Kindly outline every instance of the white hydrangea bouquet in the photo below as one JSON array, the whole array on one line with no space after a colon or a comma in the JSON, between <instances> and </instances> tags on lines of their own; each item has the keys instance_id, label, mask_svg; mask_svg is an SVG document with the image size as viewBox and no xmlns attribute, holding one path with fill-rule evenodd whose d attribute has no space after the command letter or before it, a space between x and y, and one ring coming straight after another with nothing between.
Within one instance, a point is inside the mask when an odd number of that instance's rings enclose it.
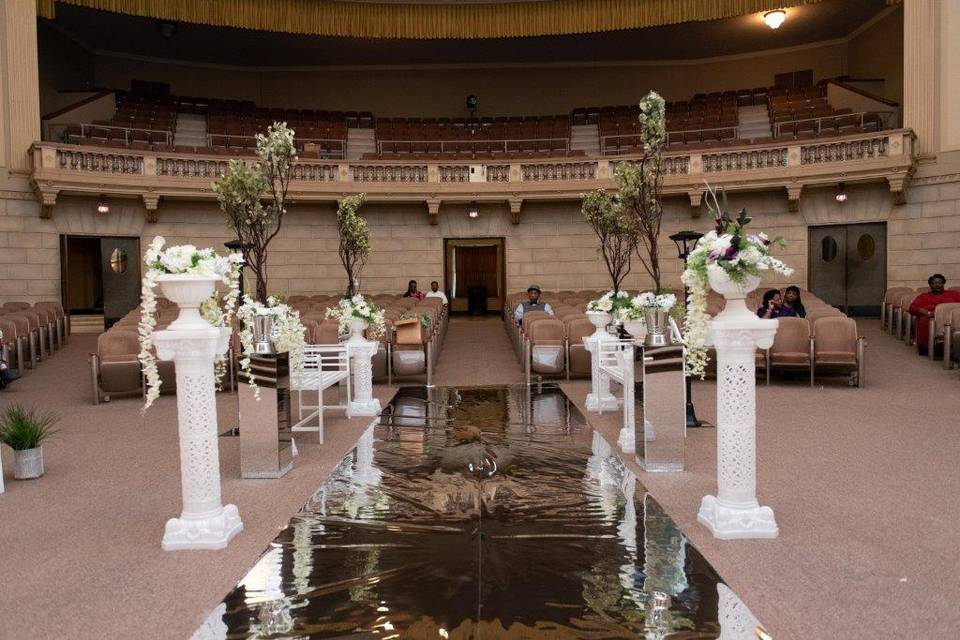
<instances>
[{"instance_id":1,"label":"white hydrangea bouquet","mask_svg":"<svg viewBox=\"0 0 960 640\"><path fill-rule=\"evenodd\" d=\"M681 281L690 289L684 331L684 337L688 351L688 369L692 375L704 376L707 360L706 347L709 331L709 317L706 312L711 273L721 271L735 284L746 285L748 278L759 278L764 271L773 271L788 276L793 273L793 269L769 253L773 245L785 247L786 243L781 236L771 241L764 233L748 234L746 228L751 219L742 208L735 220L726 213L727 203L724 193L722 206L715 192L707 185L708 194L707 203L715 219L715 228L700 238L688 257Z\"/></svg>"},{"instance_id":2,"label":"white hydrangea bouquet","mask_svg":"<svg viewBox=\"0 0 960 640\"><path fill-rule=\"evenodd\" d=\"M617 315L619 310L630 304L631 296L625 291L608 291L599 298L588 302L585 309L588 313L592 312L597 313L607 313Z\"/></svg>"},{"instance_id":3,"label":"white hydrangea bouquet","mask_svg":"<svg viewBox=\"0 0 960 640\"><path fill-rule=\"evenodd\" d=\"M301 322L299 312L286 304L281 298L270 296L265 304L244 295L244 301L237 312L241 325L239 336L243 351L239 364L242 370L246 373L250 386L253 390L255 399L259 400L259 390L252 371L250 354L254 353L254 344L253 325L256 316L270 316L273 322L270 338L279 352L288 352L291 371L300 371L303 366L306 328Z\"/></svg>"},{"instance_id":4,"label":"white hydrangea bouquet","mask_svg":"<svg viewBox=\"0 0 960 640\"><path fill-rule=\"evenodd\" d=\"M198 249L192 245L178 245L164 248L165 240L162 236L156 236L150 244L145 254L145 262L147 269L142 282L141 318L138 327L140 347L139 358L146 381L146 397L143 411L147 410L159 395L162 382L157 368L153 336L157 321L157 303L155 290L160 276L171 274L188 274L220 279L227 287L227 292L222 296L223 306L215 299L204 304L202 311L203 317L214 326L228 327L239 296L239 277L243 262L241 254L235 253L221 257L212 248ZM225 369L223 356L218 356L216 368L219 379Z\"/></svg>"},{"instance_id":5,"label":"white hydrangea bouquet","mask_svg":"<svg viewBox=\"0 0 960 640\"><path fill-rule=\"evenodd\" d=\"M629 300L629 304L621 308L620 313L620 317L624 320L642 320L647 309L669 313L676 304L676 297L671 293L656 294L652 292L643 292Z\"/></svg>"},{"instance_id":6,"label":"white hydrangea bouquet","mask_svg":"<svg viewBox=\"0 0 960 640\"><path fill-rule=\"evenodd\" d=\"M360 293L351 297L341 299L337 306L326 310L325 317L338 319L341 332L348 331L352 320L361 320L366 322L374 337L379 338L385 331L385 324L383 311L365 299Z\"/></svg>"}]
</instances>

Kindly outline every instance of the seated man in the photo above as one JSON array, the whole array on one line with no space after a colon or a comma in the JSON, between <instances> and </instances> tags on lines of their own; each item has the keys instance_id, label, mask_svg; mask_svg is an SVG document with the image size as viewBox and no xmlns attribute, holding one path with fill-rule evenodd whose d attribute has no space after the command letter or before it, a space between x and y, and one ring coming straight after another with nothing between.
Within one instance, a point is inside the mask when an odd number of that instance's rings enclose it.
<instances>
[{"instance_id":1,"label":"seated man","mask_svg":"<svg viewBox=\"0 0 960 640\"><path fill-rule=\"evenodd\" d=\"M437 281L433 281L429 284L431 289L426 295L427 298L440 298L444 306L448 304L448 299L444 292L439 290L439 284Z\"/></svg>"},{"instance_id":2,"label":"seated man","mask_svg":"<svg viewBox=\"0 0 960 640\"><path fill-rule=\"evenodd\" d=\"M518 305L514 312L514 318L518 324L522 324L522 320L525 313L529 311L544 311L550 315L554 314L552 309L549 304L539 302L541 291L538 285L531 285L527 290L529 300Z\"/></svg>"},{"instance_id":3,"label":"seated man","mask_svg":"<svg viewBox=\"0 0 960 640\"><path fill-rule=\"evenodd\" d=\"M934 274L927 279L930 291L917 296L909 308L909 312L916 317L916 342L920 355L928 355L929 323L934 315L934 310L939 304L950 303L960 303L960 292L945 290L946 278L941 274Z\"/></svg>"}]
</instances>

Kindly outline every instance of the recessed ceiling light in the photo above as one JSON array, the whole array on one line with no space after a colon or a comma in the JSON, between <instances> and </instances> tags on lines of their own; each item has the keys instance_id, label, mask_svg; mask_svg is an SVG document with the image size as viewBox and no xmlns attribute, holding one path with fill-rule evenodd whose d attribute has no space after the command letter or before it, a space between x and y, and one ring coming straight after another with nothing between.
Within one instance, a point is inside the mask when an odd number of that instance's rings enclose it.
<instances>
[{"instance_id":1,"label":"recessed ceiling light","mask_svg":"<svg viewBox=\"0 0 960 640\"><path fill-rule=\"evenodd\" d=\"M785 20L786 14L785 10L779 9L778 10L774 10L764 13L763 18L764 22L772 29L776 30L782 25Z\"/></svg>"}]
</instances>

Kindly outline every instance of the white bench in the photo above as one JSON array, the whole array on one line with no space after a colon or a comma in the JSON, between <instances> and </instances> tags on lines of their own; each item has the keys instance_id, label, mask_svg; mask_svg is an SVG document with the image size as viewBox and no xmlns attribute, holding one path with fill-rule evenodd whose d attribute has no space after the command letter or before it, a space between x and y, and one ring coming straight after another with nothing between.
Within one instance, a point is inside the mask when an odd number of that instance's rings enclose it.
<instances>
[{"instance_id":1,"label":"white bench","mask_svg":"<svg viewBox=\"0 0 960 640\"><path fill-rule=\"evenodd\" d=\"M336 345L306 345L304 349L303 366L300 371L291 371L291 391L296 391L298 399L298 422L293 425L292 432L319 432L319 442L323 444L324 432L324 410L329 409L346 409L351 398L349 357L347 344ZM329 388L344 381L346 385L346 399L344 404L324 405L324 391ZM304 404L303 393L305 392L317 392L318 398L316 405ZM316 417L318 422L317 426L307 426ZM305 416L306 411L311 411Z\"/></svg>"}]
</instances>

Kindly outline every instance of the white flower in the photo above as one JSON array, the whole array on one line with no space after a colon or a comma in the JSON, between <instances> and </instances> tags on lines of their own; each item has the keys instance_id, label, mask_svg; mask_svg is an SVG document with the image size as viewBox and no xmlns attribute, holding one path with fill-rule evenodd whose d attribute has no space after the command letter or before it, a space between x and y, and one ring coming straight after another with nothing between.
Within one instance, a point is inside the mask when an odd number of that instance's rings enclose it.
<instances>
[{"instance_id":1,"label":"white flower","mask_svg":"<svg viewBox=\"0 0 960 640\"><path fill-rule=\"evenodd\" d=\"M629 294L625 291L620 290L616 294L616 298L621 299L629 297Z\"/></svg>"}]
</instances>

